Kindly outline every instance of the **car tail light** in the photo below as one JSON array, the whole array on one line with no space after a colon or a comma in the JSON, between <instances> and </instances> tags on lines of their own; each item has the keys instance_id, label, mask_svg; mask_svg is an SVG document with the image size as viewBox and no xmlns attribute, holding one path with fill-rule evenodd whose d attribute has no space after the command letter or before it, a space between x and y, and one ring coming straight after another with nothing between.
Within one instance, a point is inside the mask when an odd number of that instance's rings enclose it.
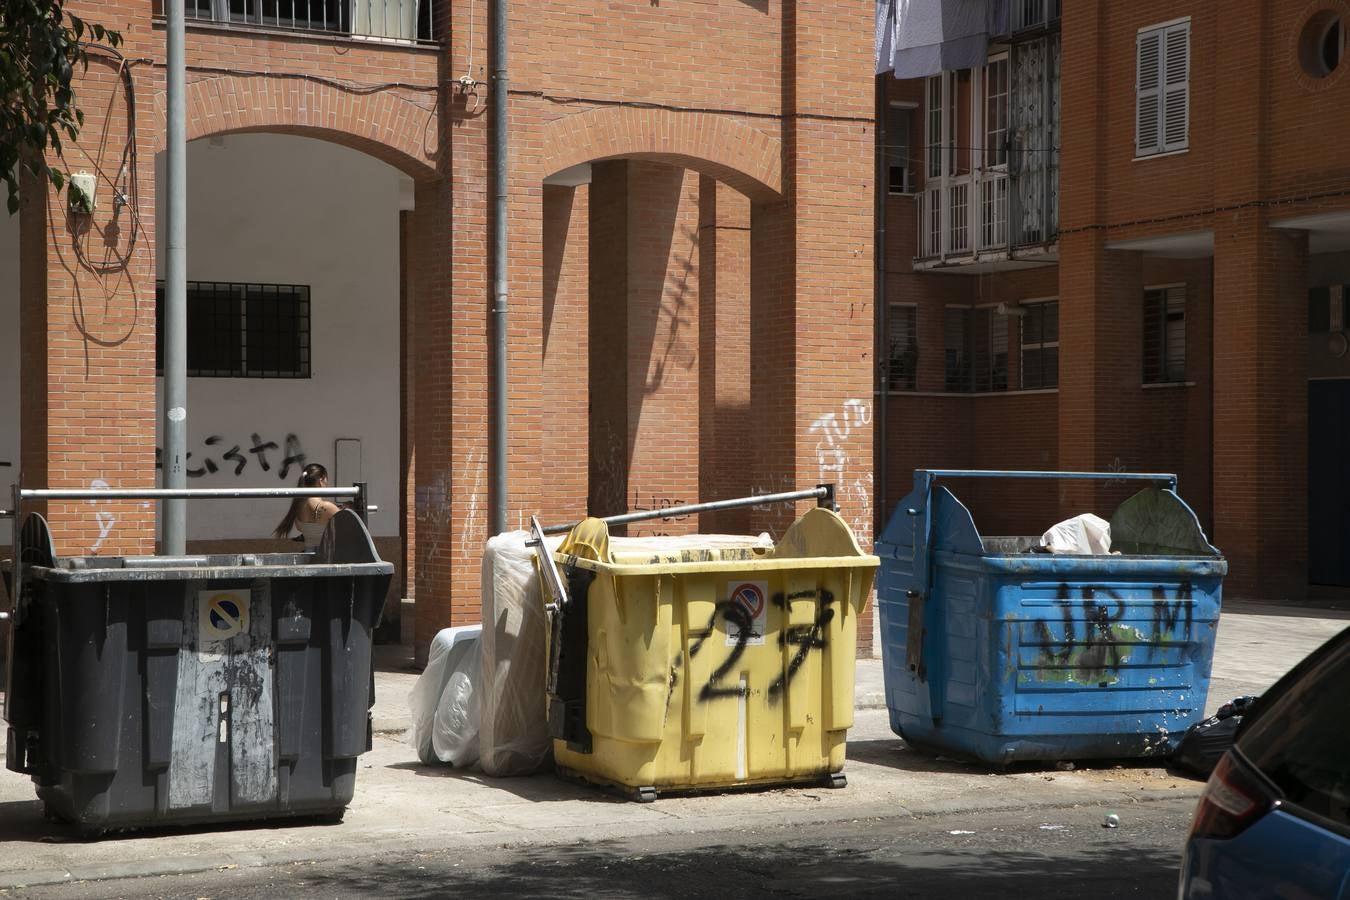
<instances>
[{"instance_id":1,"label":"car tail light","mask_svg":"<svg viewBox=\"0 0 1350 900\"><path fill-rule=\"evenodd\" d=\"M1223 756L1213 772L1200 798L1192 823L1190 838L1228 839L1236 836L1271 809L1278 796L1250 767L1246 762L1231 751Z\"/></svg>"}]
</instances>

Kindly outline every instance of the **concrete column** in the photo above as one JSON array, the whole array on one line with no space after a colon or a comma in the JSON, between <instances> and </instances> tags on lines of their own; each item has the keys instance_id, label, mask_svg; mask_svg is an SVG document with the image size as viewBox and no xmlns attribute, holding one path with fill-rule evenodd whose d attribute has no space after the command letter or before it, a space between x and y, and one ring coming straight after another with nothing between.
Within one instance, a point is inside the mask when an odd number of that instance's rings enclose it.
<instances>
[{"instance_id":1,"label":"concrete column","mask_svg":"<svg viewBox=\"0 0 1350 900\"><path fill-rule=\"evenodd\" d=\"M628 162L620 161L593 164L589 214L589 287L590 309L588 322L589 370L589 474L588 509L593 515L604 516L626 512L629 464L628 386Z\"/></svg>"},{"instance_id":2,"label":"concrete column","mask_svg":"<svg viewBox=\"0 0 1350 900\"><path fill-rule=\"evenodd\" d=\"M593 170L591 278L591 499L593 513L607 514L691 503L698 499L699 479L699 330L698 175L686 169L645 161L597 164ZM627 535L688 533L696 527L695 519L686 518L628 526Z\"/></svg>"},{"instance_id":3,"label":"concrete column","mask_svg":"<svg viewBox=\"0 0 1350 900\"><path fill-rule=\"evenodd\" d=\"M1214 541L1229 559L1230 572L1225 585L1226 595L1275 600L1303 597L1306 587L1307 549L1307 314L1307 242L1305 233L1269 229L1267 211L1252 209L1221 216L1216 227L1214 274L1214 425L1213 429Z\"/></svg>"},{"instance_id":4,"label":"concrete column","mask_svg":"<svg viewBox=\"0 0 1350 900\"><path fill-rule=\"evenodd\" d=\"M758 487L752 483L750 412L750 203L746 196L707 176L700 179L699 266L699 386L700 500L716 500L748 495ZM739 509L701 515L698 530L707 533L743 533L750 528L750 510Z\"/></svg>"},{"instance_id":5,"label":"concrete column","mask_svg":"<svg viewBox=\"0 0 1350 900\"><path fill-rule=\"evenodd\" d=\"M1099 231L1065 234L1060 241L1059 290L1059 466L1067 470L1092 471L1136 470L1142 467L1140 428L1145 427L1139 403L1142 374L1142 261L1139 253L1106 250ZM1060 512L1066 516L1091 511L1107 519L1122 500L1137 489L1137 485L1096 482L1061 482L1060 487Z\"/></svg>"},{"instance_id":6,"label":"concrete column","mask_svg":"<svg viewBox=\"0 0 1350 900\"><path fill-rule=\"evenodd\" d=\"M75 84L85 121L78 141L65 141L65 162L52 163L94 175L96 208L91 215L69 213L66 196L31 177L24 179L21 216L20 330L21 448L19 464L25 486L87 489L92 487L131 488L156 485L155 272L155 185L152 147L163 120L141 109L137 135L128 134L131 115L115 58L91 53L88 70L76 68ZM59 555L154 553L155 509L138 501L97 502L49 503L47 510ZM130 57L153 55L145 38L129 35L125 50ZM148 67L137 72L142 97L152 96L156 77ZM132 173L125 150L133 138L143 148ZM114 190L124 191L134 208L114 204ZM115 4L98 16L132 14Z\"/></svg>"},{"instance_id":7,"label":"concrete column","mask_svg":"<svg viewBox=\"0 0 1350 900\"><path fill-rule=\"evenodd\" d=\"M590 307L587 284L588 272L589 185L555 186L545 184L543 191L544 234L542 283L543 355L539 377L544 395L542 448L547 461L547 476L541 496L540 514L555 522L572 520L586 514L589 468L588 386Z\"/></svg>"}]
</instances>

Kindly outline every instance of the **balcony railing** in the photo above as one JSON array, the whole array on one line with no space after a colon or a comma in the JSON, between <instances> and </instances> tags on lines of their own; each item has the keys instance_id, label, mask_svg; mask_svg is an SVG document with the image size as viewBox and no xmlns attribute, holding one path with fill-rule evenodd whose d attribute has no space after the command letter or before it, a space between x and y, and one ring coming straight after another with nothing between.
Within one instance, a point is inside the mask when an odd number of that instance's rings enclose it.
<instances>
[{"instance_id":1,"label":"balcony railing","mask_svg":"<svg viewBox=\"0 0 1350 900\"><path fill-rule=\"evenodd\" d=\"M430 0L185 0L185 16L190 20L328 33L338 35L396 40L432 40Z\"/></svg>"},{"instance_id":2,"label":"balcony railing","mask_svg":"<svg viewBox=\"0 0 1350 900\"><path fill-rule=\"evenodd\" d=\"M920 245L920 257L926 259L942 259L955 256L962 257L989 251L1006 250L1008 246L1009 196L1008 174L1001 171L987 171L948 179L946 184L926 189L920 193L918 206Z\"/></svg>"}]
</instances>

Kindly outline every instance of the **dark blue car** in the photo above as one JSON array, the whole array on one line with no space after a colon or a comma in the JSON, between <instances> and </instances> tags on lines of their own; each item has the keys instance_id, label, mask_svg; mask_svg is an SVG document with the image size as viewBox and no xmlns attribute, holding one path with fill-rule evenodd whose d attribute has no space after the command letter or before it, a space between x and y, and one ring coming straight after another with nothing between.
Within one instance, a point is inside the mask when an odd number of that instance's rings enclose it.
<instances>
[{"instance_id":1,"label":"dark blue car","mask_svg":"<svg viewBox=\"0 0 1350 900\"><path fill-rule=\"evenodd\" d=\"M1185 849L1178 894L1180 900L1215 898L1271 898L1350 900L1350 631L1349 627L1309 656L1268 691L1244 720L1235 741L1214 770L1199 801Z\"/></svg>"}]
</instances>

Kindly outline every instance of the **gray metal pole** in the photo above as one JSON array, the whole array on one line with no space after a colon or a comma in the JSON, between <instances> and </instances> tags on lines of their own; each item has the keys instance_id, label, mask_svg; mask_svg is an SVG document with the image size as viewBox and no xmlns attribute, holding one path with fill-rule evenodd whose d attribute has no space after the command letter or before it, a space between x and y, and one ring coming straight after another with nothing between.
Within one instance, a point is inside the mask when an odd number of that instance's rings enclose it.
<instances>
[{"instance_id":1,"label":"gray metal pole","mask_svg":"<svg viewBox=\"0 0 1350 900\"><path fill-rule=\"evenodd\" d=\"M167 171L165 296L163 354L163 423L162 487L172 490L186 488L185 466L187 419L186 370L186 184L184 0L166 0L167 87ZM165 499L160 504L162 553L178 557L186 552L186 501L182 499Z\"/></svg>"},{"instance_id":2,"label":"gray metal pole","mask_svg":"<svg viewBox=\"0 0 1350 900\"><path fill-rule=\"evenodd\" d=\"M492 323L493 333L491 402L490 534L500 534L506 530L508 499L507 462L508 458L507 335L508 320L507 309L508 290L507 273L507 168L508 164L507 51L507 0L492 0L490 15L492 35L491 87L492 135L492 189L493 218L490 253L493 276Z\"/></svg>"},{"instance_id":3,"label":"gray metal pole","mask_svg":"<svg viewBox=\"0 0 1350 900\"><path fill-rule=\"evenodd\" d=\"M874 317L875 325L874 359L878 367L875 382L878 387L873 417L874 427L874 465L873 529L874 537L884 525L889 512L887 508L889 459L887 414L889 403L890 375L887 278L887 218L889 195L889 136L887 129L889 106L887 90L889 72L875 77L876 138L875 233Z\"/></svg>"}]
</instances>

